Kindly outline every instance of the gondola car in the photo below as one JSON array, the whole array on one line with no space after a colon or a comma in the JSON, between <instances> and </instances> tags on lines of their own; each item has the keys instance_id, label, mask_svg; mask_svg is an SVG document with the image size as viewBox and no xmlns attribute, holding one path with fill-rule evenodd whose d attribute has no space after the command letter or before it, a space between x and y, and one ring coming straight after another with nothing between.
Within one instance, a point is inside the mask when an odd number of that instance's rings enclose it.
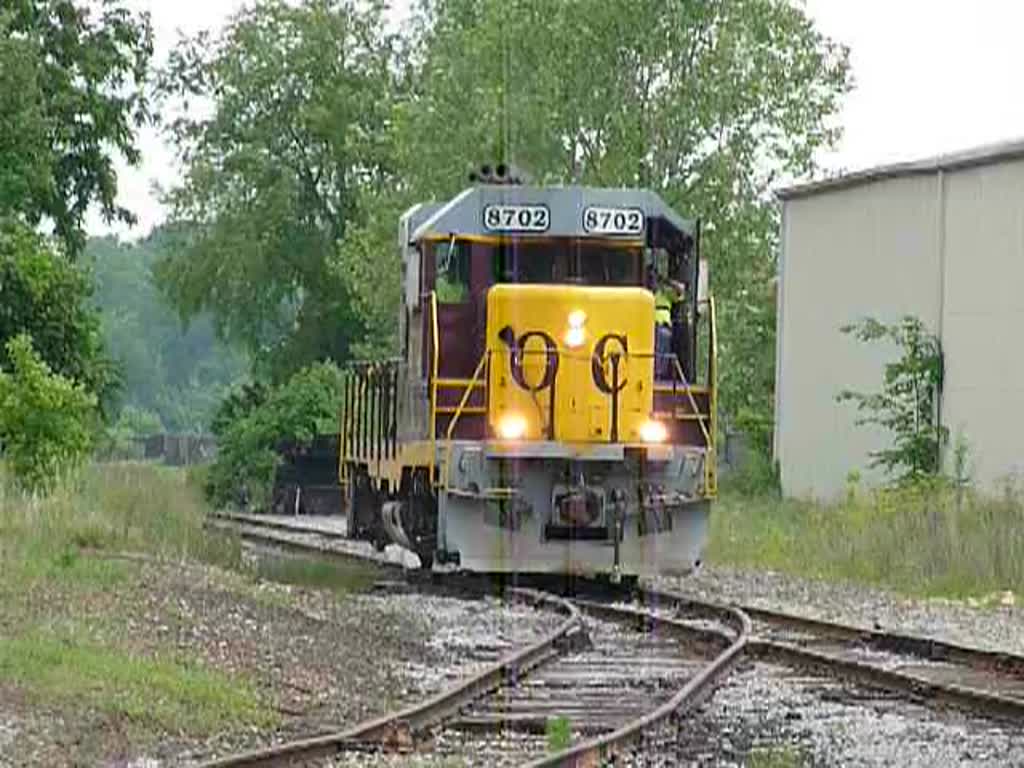
<instances>
[{"instance_id":1,"label":"gondola car","mask_svg":"<svg viewBox=\"0 0 1024 768\"><path fill-rule=\"evenodd\" d=\"M715 439L716 365L715 314L699 252L699 225L676 214L657 195L645 190L520 184L513 172L501 166L476 173L474 184L448 202L415 205L400 218L398 245L402 256L401 357L355 364L347 370L340 419L339 470L349 535L383 544L394 542L418 554L424 567L447 567L490 573L541 573L612 577L688 573L701 562L716 485ZM670 299L670 313L655 304Z\"/></svg>"}]
</instances>

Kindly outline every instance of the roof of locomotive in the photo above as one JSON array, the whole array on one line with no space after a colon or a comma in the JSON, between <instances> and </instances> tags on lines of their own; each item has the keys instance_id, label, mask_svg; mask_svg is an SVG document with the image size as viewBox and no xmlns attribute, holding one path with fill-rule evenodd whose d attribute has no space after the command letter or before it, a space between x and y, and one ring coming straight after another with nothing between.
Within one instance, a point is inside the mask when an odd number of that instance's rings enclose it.
<instances>
[{"instance_id":1,"label":"roof of locomotive","mask_svg":"<svg viewBox=\"0 0 1024 768\"><path fill-rule=\"evenodd\" d=\"M692 238L696 230L695 222L681 217L656 194L647 189L603 188L577 186L553 187L501 184L482 184L468 188L443 205L432 204L418 207L411 221L409 243L426 239L520 237L602 238L635 242L641 240L656 248L678 238ZM640 212L642 216L638 229L634 219L630 221L631 226L617 228L613 226L587 227L584 217L588 209L618 212ZM504 212L525 210L535 213L534 220L523 227L488 224L486 211L502 207Z\"/></svg>"}]
</instances>

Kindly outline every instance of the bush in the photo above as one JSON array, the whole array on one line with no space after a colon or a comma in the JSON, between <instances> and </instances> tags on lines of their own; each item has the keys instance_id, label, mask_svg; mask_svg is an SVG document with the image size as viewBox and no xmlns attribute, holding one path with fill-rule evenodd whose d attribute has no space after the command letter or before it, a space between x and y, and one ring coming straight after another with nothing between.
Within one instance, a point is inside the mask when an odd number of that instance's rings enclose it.
<instances>
[{"instance_id":1,"label":"bush","mask_svg":"<svg viewBox=\"0 0 1024 768\"><path fill-rule=\"evenodd\" d=\"M101 405L109 406L118 384L117 368L104 354L98 313L89 305L94 283L89 273L56 253L43 238L18 221L0 218L0 367L10 367L11 360L5 346L7 341L22 333L31 337L35 351L53 372L79 383L101 399Z\"/></svg>"},{"instance_id":2,"label":"bush","mask_svg":"<svg viewBox=\"0 0 1024 768\"><path fill-rule=\"evenodd\" d=\"M148 410L129 405L122 409L115 424L108 428L103 435L97 453L100 457L115 458L141 458L144 451L139 439L165 432L165 428L157 414Z\"/></svg>"},{"instance_id":3,"label":"bush","mask_svg":"<svg viewBox=\"0 0 1024 768\"><path fill-rule=\"evenodd\" d=\"M98 424L97 398L84 386L52 371L35 350L29 337L23 333L6 342L5 349L12 371L0 371L0 439L7 465L19 485L29 490L46 492L54 487L61 475L79 467L89 454Z\"/></svg>"},{"instance_id":4,"label":"bush","mask_svg":"<svg viewBox=\"0 0 1024 768\"><path fill-rule=\"evenodd\" d=\"M885 365L882 391L875 393L861 393L843 389L836 398L838 402L852 401L859 412L856 424L882 427L893 435L891 447L871 452L870 466L882 468L901 483L910 484L938 475L941 468L941 449L948 439L948 429L941 424L939 404L943 379L943 355L940 341L936 335L929 332L918 318L906 316L898 324L886 325L870 318L853 325L844 326L841 330L865 342L886 341L900 349L900 358Z\"/></svg>"},{"instance_id":5,"label":"bush","mask_svg":"<svg viewBox=\"0 0 1024 768\"><path fill-rule=\"evenodd\" d=\"M269 501L274 472L278 462L275 446L285 440L308 443L320 432L336 430L341 394L341 371L331 363L317 363L299 371L280 387L253 397L231 396L214 419L219 441L218 455L210 469L206 485L207 495L216 506L248 501L258 507L265 507Z\"/></svg>"}]
</instances>

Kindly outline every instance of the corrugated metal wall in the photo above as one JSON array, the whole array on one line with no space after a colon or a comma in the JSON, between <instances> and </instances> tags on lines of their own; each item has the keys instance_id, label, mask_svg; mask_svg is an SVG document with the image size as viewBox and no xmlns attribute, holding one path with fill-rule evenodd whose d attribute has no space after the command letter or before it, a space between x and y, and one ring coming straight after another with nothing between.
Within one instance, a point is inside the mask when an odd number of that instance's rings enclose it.
<instances>
[{"instance_id":1,"label":"corrugated metal wall","mask_svg":"<svg viewBox=\"0 0 1024 768\"><path fill-rule=\"evenodd\" d=\"M849 471L866 469L868 452L884 445L884 434L855 424L856 412L852 405L836 403L836 396L844 389L867 391L878 388L883 364L892 351L879 345L866 345L841 332L839 328L869 315L887 322L912 313L934 328L939 317L937 178L918 176L841 189L785 202L778 344L779 348L775 445L784 493L789 495L831 497L843 490ZM866 480L877 479L865 471Z\"/></svg>"},{"instance_id":2,"label":"corrugated metal wall","mask_svg":"<svg viewBox=\"0 0 1024 768\"><path fill-rule=\"evenodd\" d=\"M870 483L881 478L865 470L869 451L887 444L884 433L856 426L853 406L836 403L835 396L844 388L873 392L880 387L883 364L895 354L891 348L862 344L839 332L840 327L867 315L890 322L906 314L916 315L943 337L947 368L942 420L954 434L962 431L970 446L975 480L983 487L996 488L1008 474L1024 472L1024 455L1018 443L1019 426L1024 422L1024 358L1018 338L1024 327L1024 161L1015 160L967 168L889 178L784 200L779 315L775 448L785 494L831 498L843 490L848 472L858 469Z\"/></svg>"},{"instance_id":3,"label":"corrugated metal wall","mask_svg":"<svg viewBox=\"0 0 1024 768\"><path fill-rule=\"evenodd\" d=\"M953 433L962 430L970 446L975 479L981 486L995 490L1008 475L1024 473L1024 453L1021 446L1021 428L1024 424L1024 345L1020 342L1024 326L1024 161L1013 161L945 173L945 296L942 333L947 362L943 420Z\"/></svg>"}]
</instances>

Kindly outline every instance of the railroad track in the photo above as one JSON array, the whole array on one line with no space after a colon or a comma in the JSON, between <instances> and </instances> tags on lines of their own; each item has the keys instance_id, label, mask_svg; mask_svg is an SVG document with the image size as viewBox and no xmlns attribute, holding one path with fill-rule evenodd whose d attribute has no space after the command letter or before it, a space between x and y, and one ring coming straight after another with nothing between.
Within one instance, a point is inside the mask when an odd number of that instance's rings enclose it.
<instances>
[{"instance_id":1,"label":"railroad track","mask_svg":"<svg viewBox=\"0 0 1024 768\"><path fill-rule=\"evenodd\" d=\"M203 764L205 768L232 768L305 764L369 750L416 751L442 757L469 756L489 766L514 765L595 765L635 743L648 729L698 703L741 655L750 625L745 616L731 609L695 610L689 616L663 616L652 610L583 600L571 600L531 590L512 589L510 595L565 614L565 620L548 636L425 702L336 733L229 756ZM259 542L334 552L288 524L259 527L259 521L248 517L234 519L242 535ZM564 723L564 748L552 754L549 723Z\"/></svg>"},{"instance_id":2,"label":"railroad track","mask_svg":"<svg viewBox=\"0 0 1024 768\"><path fill-rule=\"evenodd\" d=\"M752 607L731 608L664 591L639 590L637 605L612 604L606 600L568 600L543 593L516 591L513 596L565 614L566 619L553 634L427 702L339 733L208 763L207 767L290 765L366 749L414 750L471 758L471 764L548 766L597 765L610 756L627 750L658 724L696 705L735 663L745 657L849 681L942 709L949 706L1024 724L1024 658L921 638L808 619ZM311 534L286 521L263 527L255 516L221 520L238 528L244 537L295 548L360 557L363 553L348 550L341 534ZM571 747L550 755L549 724L555 720L570 730ZM370 556L381 564L379 553Z\"/></svg>"}]
</instances>

